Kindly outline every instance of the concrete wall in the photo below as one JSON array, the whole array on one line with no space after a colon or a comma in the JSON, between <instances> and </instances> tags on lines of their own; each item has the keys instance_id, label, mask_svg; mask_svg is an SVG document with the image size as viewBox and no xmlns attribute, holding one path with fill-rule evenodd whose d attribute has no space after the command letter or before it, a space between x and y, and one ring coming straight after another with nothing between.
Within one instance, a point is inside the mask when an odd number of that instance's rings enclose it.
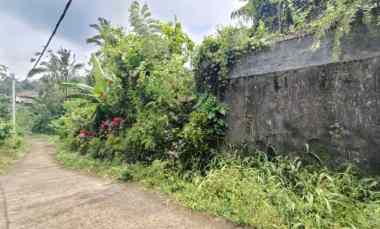
<instances>
[{"instance_id":1,"label":"concrete wall","mask_svg":"<svg viewBox=\"0 0 380 229\"><path fill-rule=\"evenodd\" d=\"M267 51L249 55L241 60L231 71L229 82L226 92L225 101L231 110L228 119L230 129L228 135L228 140L233 143L246 142L258 145L270 145L280 150L301 150L307 142L315 151L324 151L321 157L336 163L341 163L347 160L357 162L364 167L380 171L380 38L367 33L359 32L344 41L341 49L343 54L340 59L334 59L332 50L334 37L330 36L322 41L320 50L312 51L313 39L309 37L284 41L277 44Z\"/></svg>"}]
</instances>

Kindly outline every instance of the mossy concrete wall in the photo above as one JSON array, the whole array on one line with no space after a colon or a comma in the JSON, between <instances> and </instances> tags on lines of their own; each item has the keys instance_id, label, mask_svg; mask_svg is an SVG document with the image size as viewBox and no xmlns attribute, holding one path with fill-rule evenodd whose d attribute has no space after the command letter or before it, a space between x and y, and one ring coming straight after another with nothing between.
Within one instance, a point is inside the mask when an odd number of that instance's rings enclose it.
<instances>
[{"instance_id":1,"label":"mossy concrete wall","mask_svg":"<svg viewBox=\"0 0 380 229\"><path fill-rule=\"evenodd\" d=\"M356 162L366 168L380 171L380 39L367 31L358 29L356 33L345 40L341 46L342 56L338 59L333 58L333 47L334 37L330 36L323 40L318 50L311 50L314 43L312 37L306 37L288 40L278 43L266 51L249 55L242 59L231 71L230 77L225 96L225 101L230 109L228 120L229 125L228 140L232 143L249 143L253 145L274 147L279 151L301 151L307 143L315 151L324 151L320 156L335 163L342 163L346 161Z\"/></svg>"}]
</instances>

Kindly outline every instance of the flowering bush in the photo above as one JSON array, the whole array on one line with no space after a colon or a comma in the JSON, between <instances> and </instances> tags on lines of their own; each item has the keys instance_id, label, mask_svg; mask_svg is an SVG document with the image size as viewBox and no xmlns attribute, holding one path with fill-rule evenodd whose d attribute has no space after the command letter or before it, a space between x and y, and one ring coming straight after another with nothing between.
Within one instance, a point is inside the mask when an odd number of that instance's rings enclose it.
<instances>
[{"instance_id":1,"label":"flowering bush","mask_svg":"<svg viewBox=\"0 0 380 229\"><path fill-rule=\"evenodd\" d=\"M0 142L5 140L11 136L11 129L12 129L11 125L7 122L0 120Z\"/></svg>"},{"instance_id":2,"label":"flowering bush","mask_svg":"<svg viewBox=\"0 0 380 229\"><path fill-rule=\"evenodd\" d=\"M120 117L117 117L113 118L111 123L112 127L112 128L117 129L115 128L120 128L124 120L122 120L124 119Z\"/></svg>"},{"instance_id":3,"label":"flowering bush","mask_svg":"<svg viewBox=\"0 0 380 229\"><path fill-rule=\"evenodd\" d=\"M123 155L124 160L149 163L157 159L164 159L169 158L187 164L181 167L185 169L196 168L204 168L206 163L211 160L222 140L226 128L224 120L226 111L215 98L199 96L196 90L194 76L186 64L190 62L190 49L182 50L190 40L184 39L186 35L180 28L179 24L173 25L165 24L165 29L160 32L162 36L151 35L143 36L117 29L110 25L106 32L107 36L100 36L102 43L101 47L102 59L93 57L89 85L77 84L75 88L81 92L76 99L80 98L86 102L78 105L76 109L81 110L85 109L82 104L93 107L91 115L82 121L63 129L71 134L61 134L61 136L71 138L73 132L75 141L68 140L67 142L76 144L73 148L85 154L93 155L101 159L111 159L116 155ZM71 119L77 120L77 116L65 115ZM79 114L82 112L70 112ZM86 130L96 131L94 133Z\"/></svg>"},{"instance_id":4,"label":"flowering bush","mask_svg":"<svg viewBox=\"0 0 380 229\"><path fill-rule=\"evenodd\" d=\"M89 131L85 130L81 130L79 136L81 138L86 138L95 137L96 135L96 133L94 132Z\"/></svg>"},{"instance_id":5,"label":"flowering bush","mask_svg":"<svg viewBox=\"0 0 380 229\"><path fill-rule=\"evenodd\" d=\"M106 120L101 122L100 129L100 133L103 135L108 135L112 132L114 132L121 129L123 125L124 121L124 119L120 117L115 117L110 120Z\"/></svg>"},{"instance_id":6,"label":"flowering bush","mask_svg":"<svg viewBox=\"0 0 380 229\"><path fill-rule=\"evenodd\" d=\"M102 131L108 131L110 128L109 122L107 119L105 122L104 120L101 124L101 127L100 127Z\"/></svg>"}]
</instances>

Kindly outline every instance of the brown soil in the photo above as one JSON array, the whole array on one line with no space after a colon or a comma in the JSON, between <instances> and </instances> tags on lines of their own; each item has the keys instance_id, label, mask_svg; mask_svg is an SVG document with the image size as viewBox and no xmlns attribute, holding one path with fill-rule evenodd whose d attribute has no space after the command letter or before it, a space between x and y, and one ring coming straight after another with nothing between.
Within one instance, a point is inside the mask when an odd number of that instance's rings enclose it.
<instances>
[{"instance_id":1,"label":"brown soil","mask_svg":"<svg viewBox=\"0 0 380 229\"><path fill-rule=\"evenodd\" d=\"M156 193L147 191L136 184L116 184L109 181L87 176L61 168L53 159L55 149L42 138L33 138L30 142L30 153L21 161L5 176L0 176L0 229L108 229L132 229L189 228L200 229L213 228L218 229L237 228L226 221L190 211L179 206Z\"/></svg>"}]
</instances>

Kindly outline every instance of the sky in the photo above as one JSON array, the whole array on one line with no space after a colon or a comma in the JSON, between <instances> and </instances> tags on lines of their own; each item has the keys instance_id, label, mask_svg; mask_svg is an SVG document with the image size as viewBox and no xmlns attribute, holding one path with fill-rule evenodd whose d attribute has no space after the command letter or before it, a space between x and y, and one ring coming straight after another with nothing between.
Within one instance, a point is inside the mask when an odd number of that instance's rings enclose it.
<instances>
[{"instance_id":1,"label":"sky","mask_svg":"<svg viewBox=\"0 0 380 229\"><path fill-rule=\"evenodd\" d=\"M61 13L65 5L67 0L0 0L0 64L4 64L9 67L10 71L16 74L19 79L23 79L32 66L30 60L34 53L41 50L43 45L45 44ZM94 31L88 26L97 22L97 17L103 17L109 20L114 24L128 28L128 10L132 0L73 0L71 7L58 32L52 43L50 48L54 49L65 48L71 49L76 55L78 60L84 62L87 60L94 48L93 46L86 44L85 40L93 35ZM204 36L215 33L218 26L232 24L230 17L231 12L242 4L238 0L142 0L141 3L148 3L154 18L169 21L173 21L175 16L182 22L185 30L196 42L200 42Z\"/></svg>"}]
</instances>

